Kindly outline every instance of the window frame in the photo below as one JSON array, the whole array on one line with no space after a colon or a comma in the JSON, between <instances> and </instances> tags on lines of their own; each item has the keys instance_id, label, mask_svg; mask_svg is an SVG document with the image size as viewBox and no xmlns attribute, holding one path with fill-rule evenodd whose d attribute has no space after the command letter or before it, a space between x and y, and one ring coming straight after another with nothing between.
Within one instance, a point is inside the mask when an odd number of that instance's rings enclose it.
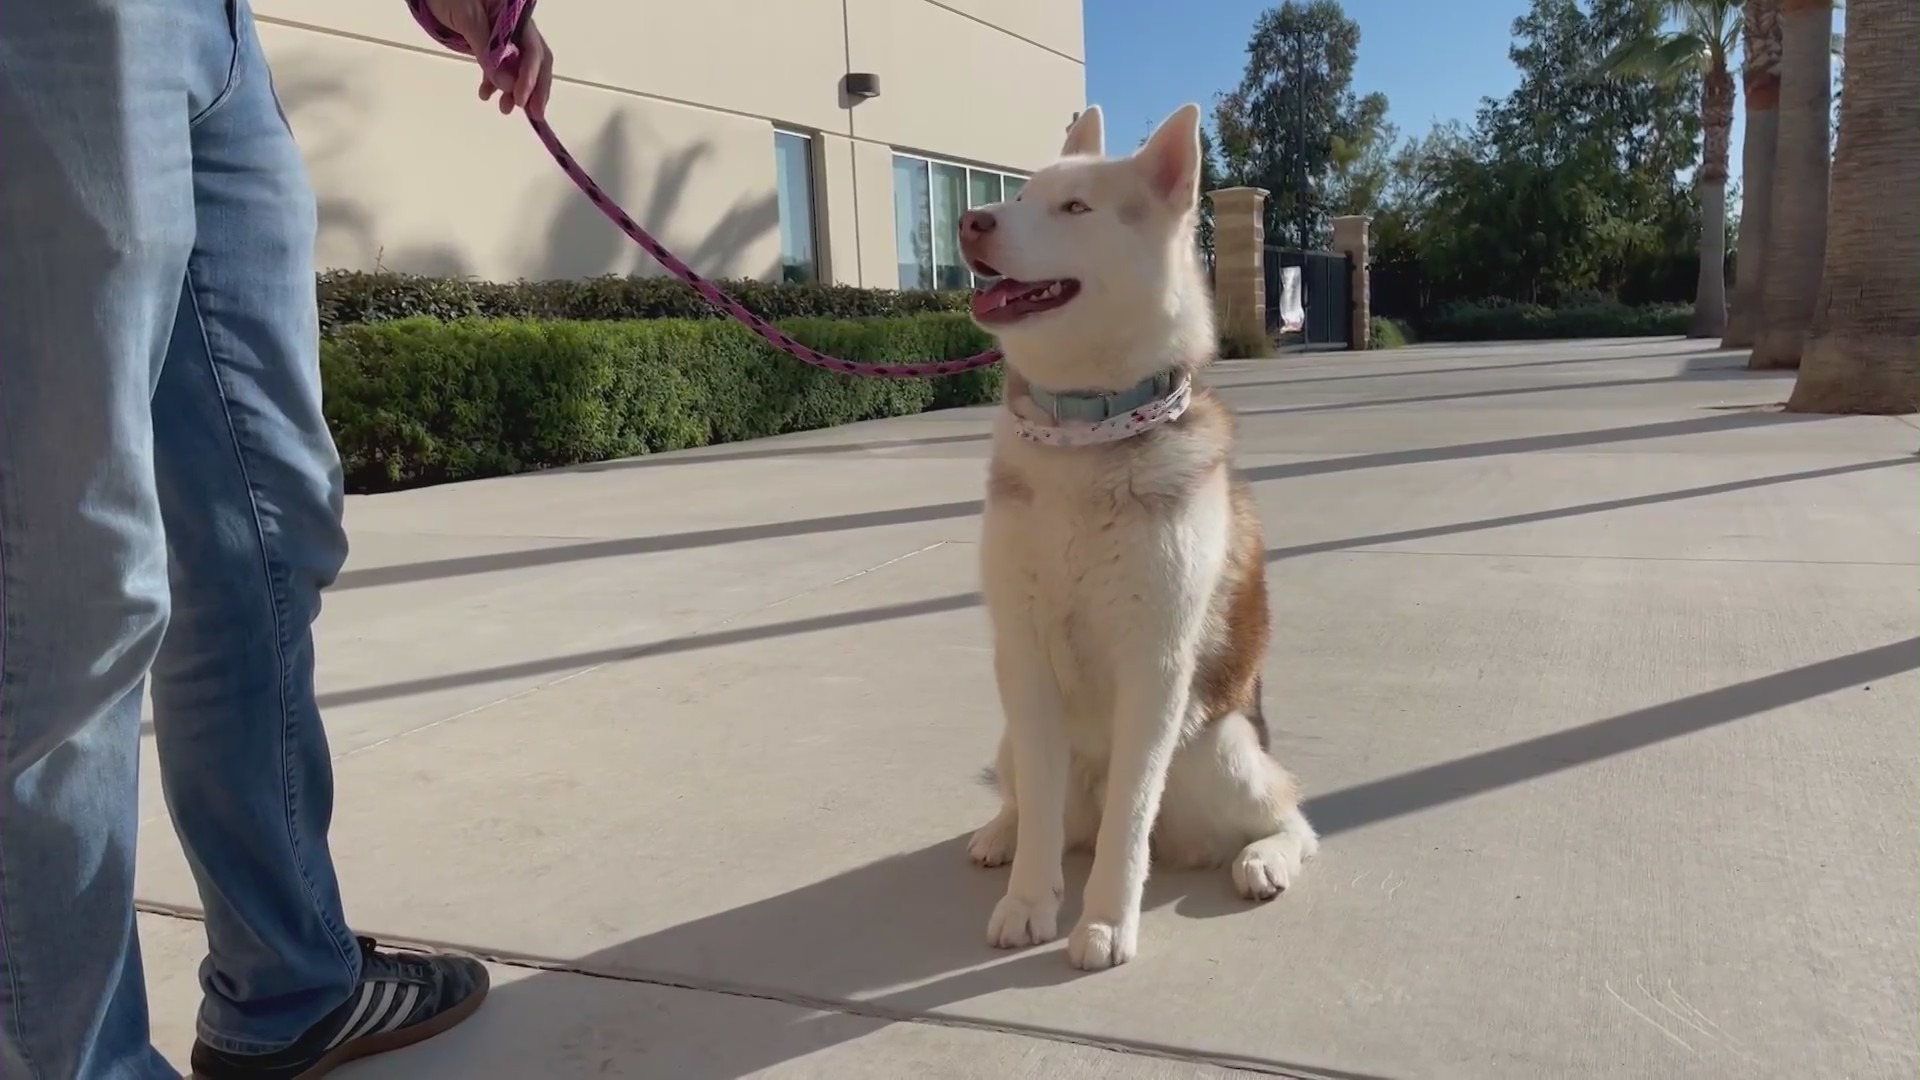
<instances>
[{"instance_id":1,"label":"window frame","mask_svg":"<svg viewBox=\"0 0 1920 1080\"><path fill-rule=\"evenodd\" d=\"M776 123L772 125L775 161L776 205L779 192L779 160L778 151L781 135L802 140L806 149L806 228L811 254L811 284L819 284L825 282L826 272L824 249L820 233L819 194L819 162L817 133ZM782 249L780 259L782 284L788 283L786 276L786 252ZM784 224L776 220L776 230Z\"/></svg>"},{"instance_id":2,"label":"window frame","mask_svg":"<svg viewBox=\"0 0 1920 1080\"><path fill-rule=\"evenodd\" d=\"M941 235L936 221L932 166L939 165L962 169L965 173L962 183L963 202L972 210L973 173L996 174L1000 181L1003 202L1006 198L1005 190L1008 180L1018 180L1023 187L1032 175L993 167L973 164L900 149L892 148L892 158L917 162L927 185L928 194L926 223L931 237L928 254L929 264L924 268L929 284L924 286L896 283L900 289L917 288L938 289L939 260ZM893 193L896 221L899 213L898 202L900 194L896 185ZM979 278L968 269L968 283L977 285ZM893 174L890 168L890 181Z\"/></svg>"}]
</instances>

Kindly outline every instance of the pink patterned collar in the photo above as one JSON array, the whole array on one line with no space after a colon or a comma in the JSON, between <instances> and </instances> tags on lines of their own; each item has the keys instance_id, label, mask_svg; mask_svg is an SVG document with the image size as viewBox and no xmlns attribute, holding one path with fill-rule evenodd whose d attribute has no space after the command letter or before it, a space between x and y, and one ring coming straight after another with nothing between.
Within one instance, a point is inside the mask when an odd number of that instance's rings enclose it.
<instances>
[{"instance_id":1,"label":"pink patterned collar","mask_svg":"<svg viewBox=\"0 0 1920 1080\"><path fill-rule=\"evenodd\" d=\"M1037 405L1026 380L1010 369L1008 375L1007 403L1014 420L1015 434L1024 441L1051 446L1077 447L1109 443L1133 437L1155 427L1177 420L1191 404L1193 388L1192 378L1184 372L1173 373L1171 388L1162 395L1100 420L1062 419L1057 414L1034 420L1033 415L1049 411Z\"/></svg>"}]
</instances>

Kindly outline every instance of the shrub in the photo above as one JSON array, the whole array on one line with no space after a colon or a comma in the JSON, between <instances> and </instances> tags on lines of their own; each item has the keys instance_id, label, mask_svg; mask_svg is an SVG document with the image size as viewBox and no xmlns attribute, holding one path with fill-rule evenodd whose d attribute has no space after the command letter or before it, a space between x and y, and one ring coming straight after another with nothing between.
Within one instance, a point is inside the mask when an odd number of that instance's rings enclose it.
<instances>
[{"instance_id":1,"label":"shrub","mask_svg":"<svg viewBox=\"0 0 1920 1080\"><path fill-rule=\"evenodd\" d=\"M1264 334L1245 331L1225 330L1220 333L1217 344L1218 357L1222 359L1249 359L1271 357L1274 353L1276 344Z\"/></svg>"},{"instance_id":2,"label":"shrub","mask_svg":"<svg viewBox=\"0 0 1920 1080\"><path fill-rule=\"evenodd\" d=\"M444 320L470 317L599 321L667 318L704 319L724 317L688 286L676 279L660 277L601 277L592 279L502 283L379 272L327 271L317 278L322 333L353 323L376 323L424 315ZM966 309L967 290L880 290L838 285L770 283L750 280L716 282L751 311L768 319L888 317Z\"/></svg>"},{"instance_id":3,"label":"shrub","mask_svg":"<svg viewBox=\"0 0 1920 1080\"><path fill-rule=\"evenodd\" d=\"M1484 301L1447 304L1421 323L1421 337L1431 340L1474 341L1558 339L1684 335L1692 311L1689 305L1666 304L1631 307L1611 300L1591 299L1582 303L1555 308L1494 298Z\"/></svg>"},{"instance_id":4,"label":"shrub","mask_svg":"<svg viewBox=\"0 0 1920 1080\"><path fill-rule=\"evenodd\" d=\"M1395 349L1404 347L1415 340L1415 334L1409 325L1402 320L1372 316L1369 320L1369 349L1374 350Z\"/></svg>"},{"instance_id":5,"label":"shrub","mask_svg":"<svg viewBox=\"0 0 1920 1080\"><path fill-rule=\"evenodd\" d=\"M857 378L811 368L772 350L732 321L667 319L613 322L414 318L384 323L340 326L321 344L326 413L341 452L349 491L368 492L477 478L745 439L993 400L999 388L999 367L938 380ZM970 355L990 346L989 338L959 314L926 314L889 319L788 321L782 328L810 346L852 359L889 362Z\"/></svg>"}]
</instances>

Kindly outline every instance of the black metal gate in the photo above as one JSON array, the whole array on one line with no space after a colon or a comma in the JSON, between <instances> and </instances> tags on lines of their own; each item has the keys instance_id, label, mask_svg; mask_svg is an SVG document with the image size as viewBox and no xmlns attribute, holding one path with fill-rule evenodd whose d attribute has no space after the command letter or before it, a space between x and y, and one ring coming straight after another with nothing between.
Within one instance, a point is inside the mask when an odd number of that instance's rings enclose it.
<instances>
[{"instance_id":1,"label":"black metal gate","mask_svg":"<svg viewBox=\"0 0 1920 1080\"><path fill-rule=\"evenodd\" d=\"M1283 269L1297 266L1300 271L1304 326L1301 330L1303 344L1310 346L1351 347L1351 264L1348 256L1341 253L1310 251L1266 245L1263 262L1267 327L1270 333L1282 331Z\"/></svg>"}]
</instances>

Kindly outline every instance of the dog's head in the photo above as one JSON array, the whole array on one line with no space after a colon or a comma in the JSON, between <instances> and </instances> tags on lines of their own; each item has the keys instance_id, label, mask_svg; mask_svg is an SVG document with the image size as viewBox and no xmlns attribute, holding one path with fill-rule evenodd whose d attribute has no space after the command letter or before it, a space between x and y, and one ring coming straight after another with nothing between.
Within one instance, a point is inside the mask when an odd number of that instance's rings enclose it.
<instances>
[{"instance_id":1,"label":"dog's head","mask_svg":"<svg viewBox=\"0 0 1920 1080\"><path fill-rule=\"evenodd\" d=\"M969 211L960 221L960 250L973 271L991 280L972 298L973 320L995 335L1027 375L1060 389L1122 388L1169 366L1195 367L1211 354L1210 302L1198 265L1195 228L1200 172L1199 107L1189 104L1174 112L1134 154L1119 158L1104 158L1100 109L1089 107L1069 130L1060 160L1032 176L1014 199Z\"/></svg>"}]
</instances>

